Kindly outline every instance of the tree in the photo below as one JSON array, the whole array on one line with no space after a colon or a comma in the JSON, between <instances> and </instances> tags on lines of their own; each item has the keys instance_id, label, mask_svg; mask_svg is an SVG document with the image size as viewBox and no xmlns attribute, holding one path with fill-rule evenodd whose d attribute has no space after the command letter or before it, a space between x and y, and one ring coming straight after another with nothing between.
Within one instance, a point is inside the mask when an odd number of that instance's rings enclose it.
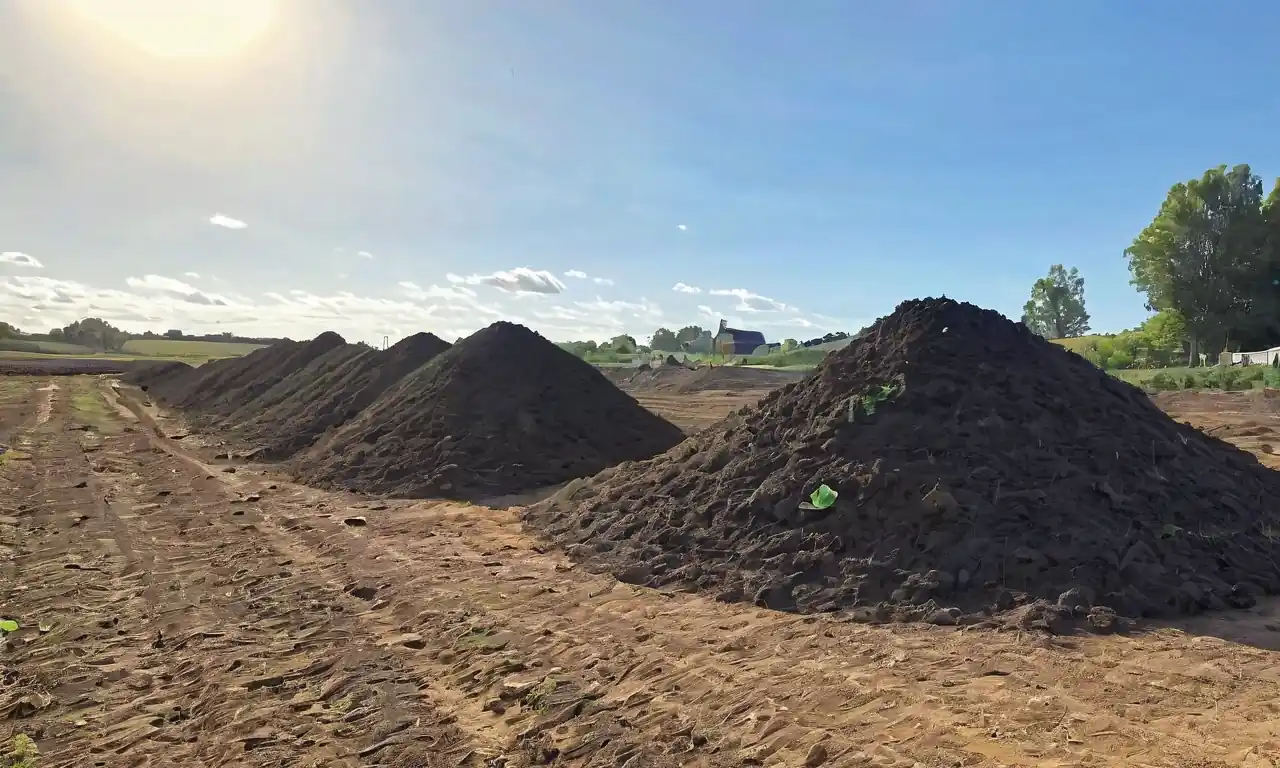
<instances>
[{"instance_id":1,"label":"tree","mask_svg":"<svg viewBox=\"0 0 1280 768\"><path fill-rule=\"evenodd\" d=\"M781 352L790 352L800 347L800 343L795 339L785 339L781 345Z\"/></svg>"},{"instance_id":2,"label":"tree","mask_svg":"<svg viewBox=\"0 0 1280 768\"><path fill-rule=\"evenodd\" d=\"M1081 336L1089 332L1089 315L1085 309L1084 294L1084 282L1074 267L1068 271L1061 264L1051 265L1048 276L1039 279L1034 283L1029 301L1024 305L1023 323L1035 333L1045 338L1056 339Z\"/></svg>"},{"instance_id":3,"label":"tree","mask_svg":"<svg viewBox=\"0 0 1280 768\"><path fill-rule=\"evenodd\" d=\"M696 325L689 325L678 330L675 335L677 341L681 344L695 341L702 337L704 333L708 333L704 329Z\"/></svg>"},{"instance_id":4,"label":"tree","mask_svg":"<svg viewBox=\"0 0 1280 768\"><path fill-rule=\"evenodd\" d=\"M180 339L184 338L184 334L182 330L178 329L170 329L165 332L164 336L169 339Z\"/></svg>"},{"instance_id":5,"label":"tree","mask_svg":"<svg viewBox=\"0 0 1280 768\"><path fill-rule=\"evenodd\" d=\"M1224 348L1232 331L1245 331L1275 320L1274 316L1250 319L1254 304L1265 310L1274 291L1266 287L1269 276L1268 217L1273 211L1264 208L1261 179L1246 165L1238 165L1228 171L1225 165L1205 172L1201 178L1173 185L1156 216L1125 251L1134 286L1146 295L1149 310L1176 310L1186 322L1190 362L1195 365L1202 343L1212 353Z\"/></svg>"},{"instance_id":6,"label":"tree","mask_svg":"<svg viewBox=\"0 0 1280 768\"><path fill-rule=\"evenodd\" d=\"M98 318L86 318L75 322L61 329L61 339L69 343L77 344L101 351L108 351L119 350L129 338L128 334Z\"/></svg>"},{"instance_id":7,"label":"tree","mask_svg":"<svg viewBox=\"0 0 1280 768\"><path fill-rule=\"evenodd\" d=\"M637 343L633 337L624 334L614 337L610 342L609 347L614 351L619 353L630 354L635 352L637 348Z\"/></svg>"},{"instance_id":8,"label":"tree","mask_svg":"<svg viewBox=\"0 0 1280 768\"><path fill-rule=\"evenodd\" d=\"M665 327L661 327L656 330L651 338L649 346L655 351L672 352L681 350L680 342L675 334Z\"/></svg>"},{"instance_id":9,"label":"tree","mask_svg":"<svg viewBox=\"0 0 1280 768\"><path fill-rule=\"evenodd\" d=\"M6 322L0 321L0 339L13 338L18 338L21 334L20 330L14 326Z\"/></svg>"},{"instance_id":10,"label":"tree","mask_svg":"<svg viewBox=\"0 0 1280 768\"><path fill-rule=\"evenodd\" d=\"M1143 322L1140 328L1140 332L1146 344L1153 350L1165 351L1174 350L1181 351L1187 332L1185 320L1176 310L1168 309L1160 311Z\"/></svg>"}]
</instances>

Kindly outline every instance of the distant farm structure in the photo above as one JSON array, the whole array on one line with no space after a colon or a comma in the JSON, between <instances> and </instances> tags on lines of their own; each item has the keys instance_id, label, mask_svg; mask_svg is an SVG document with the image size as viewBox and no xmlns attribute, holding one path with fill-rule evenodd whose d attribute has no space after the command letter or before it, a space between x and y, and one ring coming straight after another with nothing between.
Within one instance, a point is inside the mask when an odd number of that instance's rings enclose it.
<instances>
[{"instance_id":1,"label":"distant farm structure","mask_svg":"<svg viewBox=\"0 0 1280 768\"><path fill-rule=\"evenodd\" d=\"M735 329L727 326L727 321L721 319L718 331L714 339L714 348L716 353L724 356L743 355L751 355L759 348L767 345L764 335L758 331Z\"/></svg>"}]
</instances>

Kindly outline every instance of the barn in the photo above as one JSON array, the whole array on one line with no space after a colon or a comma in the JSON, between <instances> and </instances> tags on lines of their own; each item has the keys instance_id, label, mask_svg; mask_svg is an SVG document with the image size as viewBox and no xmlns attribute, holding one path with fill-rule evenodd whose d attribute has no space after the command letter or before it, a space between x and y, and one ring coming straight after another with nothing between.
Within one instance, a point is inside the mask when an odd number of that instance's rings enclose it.
<instances>
[{"instance_id":1,"label":"barn","mask_svg":"<svg viewBox=\"0 0 1280 768\"><path fill-rule=\"evenodd\" d=\"M715 352L722 355L750 355L759 347L767 343L763 334L758 331L736 329L728 327L726 320L721 320L715 340Z\"/></svg>"}]
</instances>

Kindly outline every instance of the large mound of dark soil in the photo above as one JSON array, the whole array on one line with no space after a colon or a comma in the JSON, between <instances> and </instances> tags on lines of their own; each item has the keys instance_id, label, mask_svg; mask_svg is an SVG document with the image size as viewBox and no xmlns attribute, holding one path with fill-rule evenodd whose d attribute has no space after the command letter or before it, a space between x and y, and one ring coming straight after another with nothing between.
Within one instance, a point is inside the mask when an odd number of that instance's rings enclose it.
<instances>
[{"instance_id":1,"label":"large mound of dark soil","mask_svg":"<svg viewBox=\"0 0 1280 768\"><path fill-rule=\"evenodd\" d=\"M286 341L258 349L242 357L212 361L190 371L159 376L151 380L134 379L134 383L145 385L148 393L165 404L190 411L202 421L222 421L271 392L292 376L337 349L355 350L352 345L347 345L341 336L332 332L326 332L307 342Z\"/></svg>"},{"instance_id":2,"label":"large mound of dark soil","mask_svg":"<svg viewBox=\"0 0 1280 768\"><path fill-rule=\"evenodd\" d=\"M254 404L259 410L236 428L240 435L263 446L263 457L275 459L285 458L310 447L328 431L351 420L397 382L449 348L450 344L429 333L419 333L402 340L385 351L377 351L352 345L337 348L287 380L288 386L278 388L277 397L261 398Z\"/></svg>"},{"instance_id":3,"label":"large mound of dark soil","mask_svg":"<svg viewBox=\"0 0 1280 768\"><path fill-rule=\"evenodd\" d=\"M972 622L1025 605L1018 616L1054 627L1085 615L1097 629L1113 628L1115 616L1170 615L1253 603L1255 596L1280 590L1274 539L1280 529L1280 475L1261 466L1253 456L1170 419L1140 391L995 313L942 298L904 302L861 339L830 355L811 377L779 390L661 456L571 484L551 500L528 509L526 522L627 581L714 591L720 598L803 612L844 610L863 619L924 619L942 623ZM840 494L828 509L804 508L811 492L824 482Z\"/></svg>"},{"instance_id":4,"label":"large mound of dark soil","mask_svg":"<svg viewBox=\"0 0 1280 768\"><path fill-rule=\"evenodd\" d=\"M619 462L643 459L670 448L684 438L678 428L648 411L608 381L596 369L523 326L499 322L463 340L395 385L300 463L300 475L313 484L404 497L431 496L473 499L523 492L590 475Z\"/></svg>"}]
</instances>

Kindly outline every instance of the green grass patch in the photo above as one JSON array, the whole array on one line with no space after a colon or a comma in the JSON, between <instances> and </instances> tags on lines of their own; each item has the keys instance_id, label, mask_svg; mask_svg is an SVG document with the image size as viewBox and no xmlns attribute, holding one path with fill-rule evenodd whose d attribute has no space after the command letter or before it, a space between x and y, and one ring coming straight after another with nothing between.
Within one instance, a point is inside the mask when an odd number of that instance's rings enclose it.
<instances>
[{"instance_id":1,"label":"green grass patch","mask_svg":"<svg viewBox=\"0 0 1280 768\"><path fill-rule=\"evenodd\" d=\"M1155 369L1112 370L1109 374L1150 391L1163 391L1205 389L1212 389L1228 391L1244 391L1264 386L1280 386L1280 372L1267 366L1216 366L1196 368L1178 367Z\"/></svg>"},{"instance_id":2,"label":"green grass patch","mask_svg":"<svg viewBox=\"0 0 1280 768\"><path fill-rule=\"evenodd\" d=\"M39 751L35 741L24 734L19 733L12 737L3 756L3 762L0 762L0 768L37 768L38 764Z\"/></svg>"},{"instance_id":3,"label":"green grass patch","mask_svg":"<svg viewBox=\"0 0 1280 768\"><path fill-rule=\"evenodd\" d=\"M0 339L0 351L46 355L92 355L96 352L91 348L75 344L47 341L34 341L22 339Z\"/></svg>"},{"instance_id":4,"label":"green grass patch","mask_svg":"<svg viewBox=\"0 0 1280 768\"><path fill-rule=\"evenodd\" d=\"M742 364L757 367L800 369L816 367L829 353L831 349L801 348L786 352L781 352L759 356L752 356L744 358Z\"/></svg>"},{"instance_id":5,"label":"green grass patch","mask_svg":"<svg viewBox=\"0 0 1280 768\"><path fill-rule=\"evenodd\" d=\"M30 456L23 452L12 449L0 453L0 469L15 461L29 460Z\"/></svg>"},{"instance_id":6,"label":"green grass patch","mask_svg":"<svg viewBox=\"0 0 1280 768\"><path fill-rule=\"evenodd\" d=\"M70 395L70 400L76 419L79 423L89 425L101 432L114 432L118 430L118 425L114 417L113 410L101 392L96 389L91 382L76 380Z\"/></svg>"}]
</instances>

